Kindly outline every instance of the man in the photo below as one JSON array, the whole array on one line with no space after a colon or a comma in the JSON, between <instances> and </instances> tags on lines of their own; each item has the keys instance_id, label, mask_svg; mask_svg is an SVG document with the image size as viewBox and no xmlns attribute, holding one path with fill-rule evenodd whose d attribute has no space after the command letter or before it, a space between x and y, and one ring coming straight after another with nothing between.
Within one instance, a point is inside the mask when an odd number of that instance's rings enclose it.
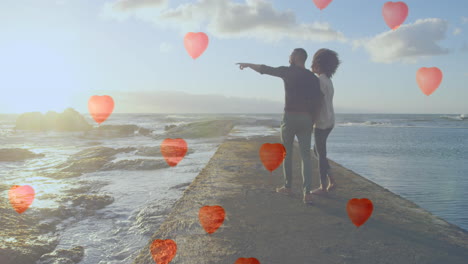
<instances>
[{"instance_id":1,"label":"man","mask_svg":"<svg viewBox=\"0 0 468 264\"><path fill-rule=\"evenodd\" d=\"M320 90L319 79L310 71L306 69L305 62L307 58L307 54L305 50L301 48L296 48L290 55L289 60L290 66L272 67L264 65L245 63L237 63L241 70L245 68L250 68L262 74L266 74L282 78L284 82L285 94L285 103L283 119L281 123L281 139L286 151L286 156L283 165L283 170L285 182L284 186L275 190L279 193L291 195L292 177L292 152L295 135L297 136L302 160L301 164L303 181L303 199L304 203L310 203L312 200L311 187L312 173L311 150L311 139L314 122L320 108L323 96Z\"/></svg>"}]
</instances>

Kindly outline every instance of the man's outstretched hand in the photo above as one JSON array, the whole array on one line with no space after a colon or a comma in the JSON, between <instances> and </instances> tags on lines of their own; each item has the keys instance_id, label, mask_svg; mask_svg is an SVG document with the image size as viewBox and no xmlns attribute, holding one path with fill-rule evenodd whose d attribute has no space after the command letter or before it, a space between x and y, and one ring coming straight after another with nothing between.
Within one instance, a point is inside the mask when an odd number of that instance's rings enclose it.
<instances>
[{"instance_id":1,"label":"man's outstretched hand","mask_svg":"<svg viewBox=\"0 0 468 264\"><path fill-rule=\"evenodd\" d=\"M240 66L238 67L242 70L245 68L251 67L249 66L252 64L248 63L237 63L235 64Z\"/></svg>"}]
</instances>

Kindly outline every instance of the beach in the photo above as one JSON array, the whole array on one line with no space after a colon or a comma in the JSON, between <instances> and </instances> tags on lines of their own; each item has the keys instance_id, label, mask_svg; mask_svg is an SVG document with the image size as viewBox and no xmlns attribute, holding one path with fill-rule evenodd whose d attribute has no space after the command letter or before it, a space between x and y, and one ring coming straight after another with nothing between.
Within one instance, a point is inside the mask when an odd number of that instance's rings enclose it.
<instances>
[{"instance_id":1,"label":"beach","mask_svg":"<svg viewBox=\"0 0 468 264\"><path fill-rule=\"evenodd\" d=\"M293 189L295 194L293 198L284 196L273 192L274 188L282 184L282 173L281 168L270 174L259 161L258 151L262 143L275 143L279 140L278 136L227 140L218 149L207 165L185 191L183 197L176 202L171 212L151 238L147 246L143 248L133 263L138 264L154 263L149 250L149 244L156 239L173 239L177 244L177 252L171 263L233 263L239 258L256 258L262 263L465 263L468 258L468 232L437 217L409 201L366 179L334 162L331 164L338 186L336 190L324 197L317 197L312 205L304 205L301 200L301 184L299 156L297 144L294 149ZM345 210L347 201L352 198L368 198L374 203L374 211L369 220L358 229L352 224ZM214 234L206 234L198 220L198 210L204 205L220 205L225 209L226 217L222 226ZM314 166L313 186L317 186L318 174Z\"/></svg>"},{"instance_id":2,"label":"beach","mask_svg":"<svg viewBox=\"0 0 468 264\"><path fill-rule=\"evenodd\" d=\"M348 219L345 210L346 203L350 196L373 198L382 187L405 198L402 203L420 214L419 218L412 213L406 221L414 219L422 223L429 222L426 210L439 217L437 221L466 229L468 222L466 212L466 172L468 168L464 161L468 143L465 136L468 123L464 120L437 115L337 115L337 124L330 136L328 146L329 158L342 165L333 164L343 176L342 182L348 184L348 178L364 184L351 184L349 190L343 185L336 190L337 196L332 195L312 207L303 205L297 188L303 183L298 175L299 155L294 155L295 171L296 197L285 201L270 191L281 184L281 166L271 175L260 162L257 152L261 142L280 142L279 129L281 114L114 114L104 125L96 126L88 115L83 114L87 131L32 131L15 129L16 115L0 115L0 196L0 263L45 264L59 263L82 264L108 264L131 263L145 254L144 247L170 215L179 211L177 204L187 198L184 191L188 188L200 196L186 214L192 228L199 227L196 208L204 203L217 203L235 201L247 201L240 209L234 206L227 212L225 224L210 238L216 238L230 226L239 230L238 241L231 245L231 238L236 238L234 230L225 245L227 249L235 247L221 257L234 258L234 252L255 253L254 249L269 245L273 251L281 252L278 237L267 236L263 242L253 237L243 237L244 233L252 231L254 226L290 215L298 217L275 223L281 227L283 239L301 235L307 228L294 224L306 222L322 224L335 223L339 233L330 232L336 239L348 245L367 228L405 219L399 207L384 207L387 213L393 212L377 222L383 204L375 203L375 211L366 224L358 229ZM21 214L14 211L8 200L8 190L15 184L32 186L37 194L29 210ZM188 152L176 167L169 167L159 150L163 138L184 138L188 145ZM327 254L350 256L355 254L353 247L348 252L333 241L320 245ZM205 233L198 229L185 229L176 232L204 237ZM211 174L208 193L196 183ZM314 206L329 213L330 217L316 218L317 210ZM234 217L232 209L240 214L254 211L257 215ZM386 230L378 232L369 232L371 236L387 236ZM424 232L412 234L411 239L424 239ZM324 201L332 204L329 210L318 206ZM406 228L398 227L394 233L406 233ZM279 230L266 225L262 232ZM318 176L315 171L313 178L316 188ZM378 199L395 201L393 196ZM262 208L252 207L257 202L262 203ZM248 226L239 225L232 221L241 221ZM297 254L310 255L298 249ZM348 168L363 176L354 175ZM342 262L353 263L351 258ZM371 181L379 184L365 185ZM280 215L269 215L275 211ZM241 186L242 192L236 191Z\"/></svg>"}]
</instances>

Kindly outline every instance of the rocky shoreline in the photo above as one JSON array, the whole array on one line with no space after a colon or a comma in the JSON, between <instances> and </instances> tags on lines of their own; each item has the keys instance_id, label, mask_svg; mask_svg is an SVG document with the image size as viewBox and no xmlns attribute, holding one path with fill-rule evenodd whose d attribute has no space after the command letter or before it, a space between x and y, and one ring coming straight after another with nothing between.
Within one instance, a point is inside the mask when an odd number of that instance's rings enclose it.
<instances>
[{"instance_id":1,"label":"rocky shoreline","mask_svg":"<svg viewBox=\"0 0 468 264\"><path fill-rule=\"evenodd\" d=\"M0 249L0 263L5 264L21 263L26 264L54 264L58 263L73 264L79 263L85 254L86 248L82 245L73 245L69 248L56 249L60 235L66 224L75 223L95 214L100 210L113 203L114 199L110 194L100 192L101 187L105 186L107 182L89 182L85 180L80 180L80 176L89 173L112 171L145 171L169 168L162 155L159 146L111 147L102 146L99 141L92 141L90 146L69 156L65 161L37 169L33 174L58 180L72 181L77 184L62 193L41 194L37 198L54 200L60 205L55 208L29 208L24 214L19 214L13 210L6 196L0 197L0 235L3 239ZM181 125L168 127L164 134L158 137L149 130L133 125L105 125L87 130L77 137L89 139L140 136L147 136L156 140L166 137L198 138L201 134L204 138L217 137L227 135L234 125L233 121L202 121ZM135 228L139 228L143 234L150 235L153 231L150 227L160 224L165 218L170 209L160 205L156 205L150 208L145 208L131 216ZM47 159L47 155L20 148L6 148L0 150L0 162L25 162L31 159ZM171 189L177 191L183 190L188 184L184 183L175 185ZM11 186L0 184L0 192L6 193ZM196 152L190 146L185 156L189 156Z\"/></svg>"}]
</instances>

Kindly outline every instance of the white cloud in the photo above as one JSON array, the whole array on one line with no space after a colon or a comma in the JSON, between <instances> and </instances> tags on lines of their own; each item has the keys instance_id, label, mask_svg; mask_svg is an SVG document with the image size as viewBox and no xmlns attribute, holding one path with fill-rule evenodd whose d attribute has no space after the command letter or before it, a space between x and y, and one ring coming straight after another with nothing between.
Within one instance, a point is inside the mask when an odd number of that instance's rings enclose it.
<instances>
[{"instance_id":1,"label":"white cloud","mask_svg":"<svg viewBox=\"0 0 468 264\"><path fill-rule=\"evenodd\" d=\"M173 45L169 43L166 42L162 42L160 45L160 52L164 53L168 53L172 51L173 49Z\"/></svg>"},{"instance_id":2,"label":"white cloud","mask_svg":"<svg viewBox=\"0 0 468 264\"><path fill-rule=\"evenodd\" d=\"M366 51L370 54L372 61L377 62L390 63L399 61L407 63L415 63L419 59L424 57L445 54L449 53L449 50L440 46L438 42L445 39L448 27L448 22L438 18L430 18L426 19L421 19L412 24L407 24L400 26L396 31L388 31L371 38L357 40L353 42L354 48L360 47L364 47Z\"/></svg>"},{"instance_id":3,"label":"white cloud","mask_svg":"<svg viewBox=\"0 0 468 264\"><path fill-rule=\"evenodd\" d=\"M459 35L462 31L462 29L460 28L455 28L453 32L453 35Z\"/></svg>"},{"instance_id":4,"label":"white cloud","mask_svg":"<svg viewBox=\"0 0 468 264\"><path fill-rule=\"evenodd\" d=\"M105 3L99 17L110 19L113 19L123 21L131 17L153 17L158 15L163 9L167 8L169 0L115 0L117 1L109 2Z\"/></svg>"},{"instance_id":5,"label":"white cloud","mask_svg":"<svg viewBox=\"0 0 468 264\"><path fill-rule=\"evenodd\" d=\"M232 0L198 0L197 2L182 4L174 8L166 9L160 12L142 12L142 10L119 10L113 9L112 11L120 13L112 15L108 14L109 8L103 10L109 16L116 18L126 18L133 16L152 23L157 26L173 27L178 29L184 34L189 31L203 31L201 27L206 25L208 33L219 38L255 38L266 41L275 41L287 38L295 40L314 41L318 42L335 41L347 41L342 33L335 30L327 23L301 23L297 21L295 13L291 10L281 11L275 9L270 1L264 0L245 0L245 2L236 2Z\"/></svg>"},{"instance_id":6,"label":"white cloud","mask_svg":"<svg viewBox=\"0 0 468 264\"><path fill-rule=\"evenodd\" d=\"M118 0L112 3L111 4L112 8L116 10L124 11L129 10L148 7L158 7L167 6L168 0Z\"/></svg>"}]
</instances>

